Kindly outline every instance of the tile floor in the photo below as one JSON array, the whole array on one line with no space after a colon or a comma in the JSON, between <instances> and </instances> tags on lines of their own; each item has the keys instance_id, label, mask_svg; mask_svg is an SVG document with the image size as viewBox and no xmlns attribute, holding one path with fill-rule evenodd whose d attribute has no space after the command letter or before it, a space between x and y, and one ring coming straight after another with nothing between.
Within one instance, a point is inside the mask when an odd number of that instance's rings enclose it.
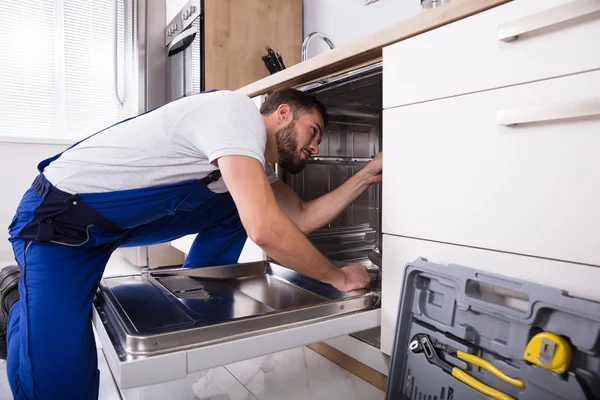
<instances>
[{"instance_id":1,"label":"tile floor","mask_svg":"<svg viewBox=\"0 0 600 400\"><path fill-rule=\"evenodd\" d=\"M158 400L167 399L222 400L313 400L384 400L386 396L383 392L344 370L306 347L301 347L192 374L183 380L138 388L124 390L122 394L124 400Z\"/></svg>"},{"instance_id":2,"label":"tile floor","mask_svg":"<svg viewBox=\"0 0 600 400\"><path fill-rule=\"evenodd\" d=\"M98 351L100 375L100 400L244 400L384 400L386 396L383 392L304 346L285 351L191 374L181 380L119 391L110 373L101 348ZM0 399L12 399L5 368L5 362L0 359Z\"/></svg>"},{"instance_id":3,"label":"tile floor","mask_svg":"<svg viewBox=\"0 0 600 400\"><path fill-rule=\"evenodd\" d=\"M383 392L306 347L301 347L273 354L239 362L188 375L185 379L171 382L120 391L116 386L108 367L100 343L98 342L98 355L101 380L100 385L100 400L161 400L165 399L208 400L340 400L384 400L386 396ZM112 275L140 271L121 258L118 250L110 260L104 275ZM7 379L4 360L0 360L0 400L13 399Z\"/></svg>"}]
</instances>

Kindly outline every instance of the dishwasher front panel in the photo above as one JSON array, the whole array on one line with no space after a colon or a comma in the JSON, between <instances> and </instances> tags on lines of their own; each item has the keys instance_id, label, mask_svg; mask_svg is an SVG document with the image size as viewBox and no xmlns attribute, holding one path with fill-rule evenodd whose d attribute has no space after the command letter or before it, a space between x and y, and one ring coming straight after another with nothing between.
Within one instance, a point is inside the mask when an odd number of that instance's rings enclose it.
<instances>
[{"instance_id":1,"label":"dishwasher front panel","mask_svg":"<svg viewBox=\"0 0 600 400\"><path fill-rule=\"evenodd\" d=\"M135 387L183 378L189 373L299 346L379 326L380 322L379 298L381 292L362 290L346 293L272 262L259 262L192 269L172 269L103 278L94 306L93 320L117 383L122 388Z\"/></svg>"}]
</instances>

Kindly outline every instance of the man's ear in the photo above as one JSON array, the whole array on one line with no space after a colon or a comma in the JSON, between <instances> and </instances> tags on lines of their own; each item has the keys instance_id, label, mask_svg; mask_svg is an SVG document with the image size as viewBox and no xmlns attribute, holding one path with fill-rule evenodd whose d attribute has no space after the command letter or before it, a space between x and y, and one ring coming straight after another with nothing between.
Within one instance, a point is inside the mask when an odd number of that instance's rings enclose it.
<instances>
[{"instance_id":1,"label":"man's ear","mask_svg":"<svg viewBox=\"0 0 600 400\"><path fill-rule=\"evenodd\" d=\"M278 107L277 112L277 122L284 125L288 123L293 118L291 108L286 104L282 104Z\"/></svg>"}]
</instances>

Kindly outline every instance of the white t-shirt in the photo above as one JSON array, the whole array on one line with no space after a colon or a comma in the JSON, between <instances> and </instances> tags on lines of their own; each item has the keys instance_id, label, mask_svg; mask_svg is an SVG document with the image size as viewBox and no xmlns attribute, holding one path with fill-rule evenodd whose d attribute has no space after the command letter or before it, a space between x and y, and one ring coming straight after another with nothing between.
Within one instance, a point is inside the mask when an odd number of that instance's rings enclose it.
<instances>
[{"instance_id":1,"label":"white t-shirt","mask_svg":"<svg viewBox=\"0 0 600 400\"><path fill-rule=\"evenodd\" d=\"M184 97L143 115L109 128L88 139L67 151L45 168L44 174L53 185L67 193L98 193L156 186L203 178L217 168L213 162L224 155L243 155L253 157L263 164L269 182L273 183L278 179L264 158L266 135L263 119L257 107L249 97L229 91L219 91ZM222 178L208 186L213 192L222 193L228 191Z\"/></svg>"}]
</instances>

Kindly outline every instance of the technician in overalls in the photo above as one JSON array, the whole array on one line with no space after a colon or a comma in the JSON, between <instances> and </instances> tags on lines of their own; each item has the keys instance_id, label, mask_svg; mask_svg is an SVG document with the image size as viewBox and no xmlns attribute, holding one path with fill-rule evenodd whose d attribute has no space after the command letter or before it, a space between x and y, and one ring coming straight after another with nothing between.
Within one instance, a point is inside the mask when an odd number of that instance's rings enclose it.
<instances>
[{"instance_id":1,"label":"technician in overalls","mask_svg":"<svg viewBox=\"0 0 600 400\"><path fill-rule=\"evenodd\" d=\"M311 245L305 235L331 221L370 185L381 181L381 154L334 191L316 200L304 202L286 185L277 179L267 162L276 162L290 173L300 172L310 155L317 154L326 121L326 111L322 104L301 91L285 89L271 95L259 110L247 96L227 91L217 91L182 98L155 110L112 126L72 146L64 152L42 162L38 166L40 173L22 199L8 231L18 266L5 267L0 273L0 354L7 361L7 373L15 399L95 399L98 395L99 375L96 350L90 316L93 299L108 259L117 247L147 245L170 241L188 234L198 234L183 267L193 267L236 263L247 236L269 255L288 267L345 291L366 287L371 283L364 266L353 265L338 269Z\"/></svg>"}]
</instances>

